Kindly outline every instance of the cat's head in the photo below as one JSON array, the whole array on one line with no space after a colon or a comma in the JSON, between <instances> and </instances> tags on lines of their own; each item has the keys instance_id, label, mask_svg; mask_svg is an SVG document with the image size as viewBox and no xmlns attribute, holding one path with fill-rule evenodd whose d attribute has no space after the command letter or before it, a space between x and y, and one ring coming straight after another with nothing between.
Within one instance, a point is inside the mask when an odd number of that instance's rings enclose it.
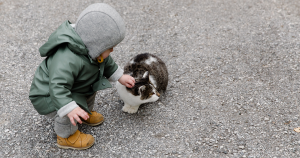
<instances>
[{"instance_id":1,"label":"cat's head","mask_svg":"<svg viewBox=\"0 0 300 158\"><path fill-rule=\"evenodd\" d=\"M149 102L153 102L159 99L160 95L158 91L156 90L155 86L150 80L149 74L148 71L146 71L143 76L141 76L137 78L135 78L135 86L132 88L127 88L128 91L135 96L140 96L140 99Z\"/></svg>"}]
</instances>

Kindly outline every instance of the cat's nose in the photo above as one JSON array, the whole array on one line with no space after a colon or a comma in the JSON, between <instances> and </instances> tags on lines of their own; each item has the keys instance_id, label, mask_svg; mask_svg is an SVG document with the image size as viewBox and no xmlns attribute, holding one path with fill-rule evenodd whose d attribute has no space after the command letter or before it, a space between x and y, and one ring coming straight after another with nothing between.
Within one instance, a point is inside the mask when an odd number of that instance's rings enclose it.
<instances>
[{"instance_id":1,"label":"cat's nose","mask_svg":"<svg viewBox=\"0 0 300 158\"><path fill-rule=\"evenodd\" d=\"M159 97L160 97L160 95L157 91L156 95Z\"/></svg>"}]
</instances>

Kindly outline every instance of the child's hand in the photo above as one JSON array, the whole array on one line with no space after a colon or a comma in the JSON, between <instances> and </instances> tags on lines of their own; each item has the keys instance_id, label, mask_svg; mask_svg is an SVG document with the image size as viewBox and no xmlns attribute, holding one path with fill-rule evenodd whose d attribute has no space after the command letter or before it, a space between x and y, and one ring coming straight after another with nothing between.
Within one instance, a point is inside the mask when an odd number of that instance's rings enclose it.
<instances>
[{"instance_id":1,"label":"child's hand","mask_svg":"<svg viewBox=\"0 0 300 158\"><path fill-rule=\"evenodd\" d=\"M128 75L122 75L122 77L118 80L121 84L127 86L125 87L132 88L135 84L135 80L132 76Z\"/></svg>"},{"instance_id":2,"label":"child's hand","mask_svg":"<svg viewBox=\"0 0 300 158\"><path fill-rule=\"evenodd\" d=\"M80 118L80 117L84 119L85 120L87 120L89 118L88 113L79 107L78 107L74 109L69 113L67 115L69 118L71 122L75 127L76 125L76 123L75 123L74 119L81 124L82 124L82 122Z\"/></svg>"}]
</instances>

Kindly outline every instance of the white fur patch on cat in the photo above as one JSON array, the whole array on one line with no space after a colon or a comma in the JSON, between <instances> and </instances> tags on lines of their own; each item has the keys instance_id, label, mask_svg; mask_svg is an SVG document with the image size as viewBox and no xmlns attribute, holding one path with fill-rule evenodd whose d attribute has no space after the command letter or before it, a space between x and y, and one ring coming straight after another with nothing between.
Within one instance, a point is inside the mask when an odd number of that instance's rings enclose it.
<instances>
[{"instance_id":1,"label":"white fur patch on cat","mask_svg":"<svg viewBox=\"0 0 300 158\"><path fill-rule=\"evenodd\" d=\"M133 64L135 63L134 60L132 60L128 63Z\"/></svg>"},{"instance_id":2,"label":"white fur patch on cat","mask_svg":"<svg viewBox=\"0 0 300 158\"><path fill-rule=\"evenodd\" d=\"M154 78L154 76L150 75L149 74L149 79L152 84L153 84L156 89L157 85L157 84Z\"/></svg>"},{"instance_id":3,"label":"white fur patch on cat","mask_svg":"<svg viewBox=\"0 0 300 158\"><path fill-rule=\"evenodd\" d=\"M150 56L150 58L146 60L145 59L145 63L149 65L153 62L157 62L157 59L153 57Z\"/></svg>"},{"instance_id":4,"label":"white fur patch on cat","mask_svg":"<svg viewBox=\"0 0 300 158\"><path fill-rule=\"evenodd\" d=\"M129 104L125 103L124 104L124 105L122 109L124 112L132 113L136 113L138 110L139 106L130 106Z\"/></svg>"}]
</instances>

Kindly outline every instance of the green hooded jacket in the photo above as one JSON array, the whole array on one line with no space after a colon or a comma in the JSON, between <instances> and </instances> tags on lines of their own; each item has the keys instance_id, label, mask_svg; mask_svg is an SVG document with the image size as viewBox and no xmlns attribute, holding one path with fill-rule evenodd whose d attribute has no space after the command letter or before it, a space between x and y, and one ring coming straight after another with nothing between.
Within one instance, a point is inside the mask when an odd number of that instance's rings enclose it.
<instances>
[{"instance_id":1,"label":"green hooded jacket","mask_svg":"<svg viewBox=\"0 0 300 158\"><path fill-rule=\"evenodd\" d=\"M75 101L81 108L90 113L86 101L86 97L96 92L96 91L111 87L111 85L108 80L118 72L118 76L120 76L120 71L116 71L120 69L110 56L105 59L103 63L100 64L92 59L88 54L88 50L79 36L72 27L70 22L66 21L53 33L51 35L48 40L39 50L42 57L46 57L39 66L36 71L31 85L29 97L35 109L37 110L39 114L44 115L48 114L54 111L58 111L63 107ZM109 81L117 81L120 77L114 77L115 78Z\"/></svg>"}]
</instances>

